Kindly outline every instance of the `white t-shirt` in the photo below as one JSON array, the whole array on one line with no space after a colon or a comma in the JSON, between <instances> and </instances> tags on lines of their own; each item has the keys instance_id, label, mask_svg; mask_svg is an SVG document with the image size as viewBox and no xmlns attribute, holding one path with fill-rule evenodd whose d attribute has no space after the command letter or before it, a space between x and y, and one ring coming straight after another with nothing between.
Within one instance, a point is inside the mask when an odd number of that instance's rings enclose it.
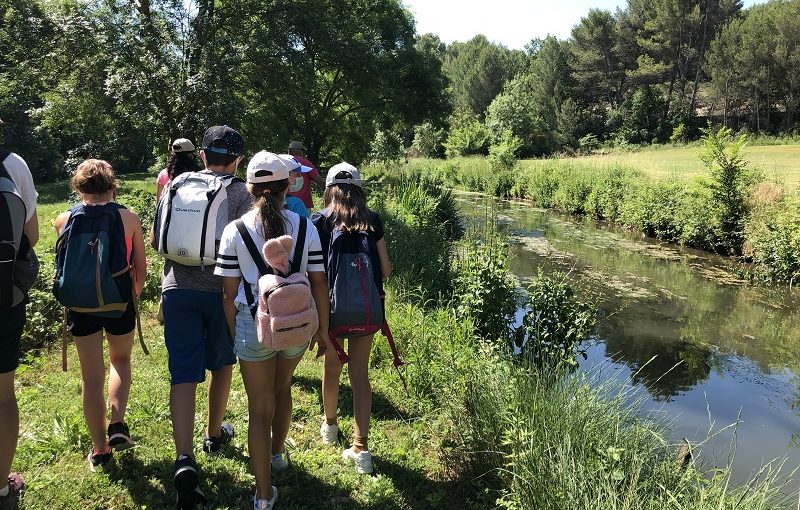
<instances>
[{"instance_id":1,"label":"white t-shirt","mask_svg":"<svg viewBox=\"0 0 800 510\"><path fill-rule=\"evenodd\" d=\"M244 284L249 284L256 302L258 301L258 281L260 274L234 222L225 227L221 239L217 261L214 274L225 277L243 277L235 302L247 305L247 300L244 288ZM306 236L303 255L301 260L300 273L325 271L321 244L317 230L310 220L304 219L307 223ZM265 241L262 224L258 219L257 212L254 210L247 213L241 218L260 253ZM301 217L292 211L282 210L287 235L292 235L294 241L289 256L290 265L293 259L297 241Z\"/></svg>"},{"instance_id":2,"label":"white t-shirt","mask_svg":"<svg viewBox=\"0 0 800 510\"><path fill-rule=\"evenodd\" d=\"M16 186L26 207L26 221L30 220L35 212L38 195L35 189L33 179L30 170L26 163L21 157L14 153L10 153L10 155L2 162Z\"/></svg>"}]
</instances>

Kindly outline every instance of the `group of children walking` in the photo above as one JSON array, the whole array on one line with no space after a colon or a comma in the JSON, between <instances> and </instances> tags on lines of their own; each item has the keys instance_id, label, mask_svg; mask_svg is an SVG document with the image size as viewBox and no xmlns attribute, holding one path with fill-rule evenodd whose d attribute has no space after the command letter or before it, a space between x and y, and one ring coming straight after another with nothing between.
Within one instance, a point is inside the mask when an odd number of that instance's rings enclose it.
<instances>
[{"instance_id":1,"label":"group of children walking","mask_svg":"<svg viewBox=\"0 0 800 510\"><path fill-rule=\"evenodd\" d=\"M289 467L286 443L292 416L291 381L304 352L316 348L317 357L324 355L322 390L324 414L320 429L321 440L328 445L338 443L337 412L340 374L348 361L355 423L352 445L341 456L362 474L374 471L368 441L371 395L367 366L374 333L385 327L382 282L391 273L380 217L368 209L359 170L345 162L332 166L325 181L302 153L302 144L293 141L286 156L261 150L247 164L245 182L235 176L245 152L243 136L228 126L213 126L206 131L199 154L202 166L195 161L195 145L185 138L174 141L167 167L157 178L158 202L150 243L164 258L160 311L163 321L170 377L170 410L176 454L173 477L177 508L193 508L204 501L194 451L195 391L209 372L208 407L201 450L216 453L235 436L233 425L224 421L234 366L238 360L248 400L248 450L256 487L252 502L254 509L272 509L279 496L271 475ZM113 451L135 446L124 417L131 388L131 354L137 315L137 302L146 278L145 237L138 215L116 203L117 182L111 165L103 160L86 160L78 166L71 181L82 202L56 218L57 231L55 296L66 308L65 324L75 340L81 366L83 410L93 444L87 460L92 471L109 464ZM19 327L0 335L0 349L14 351L14 361L0 371L0 421L15 421L12 445L0 437L0 468L9 472L19 426L13 384L24 317L25 297L6 305L0 273L0 321L14 317ZM10 176L18 195L28 200L30 212L21 226L20 245L34 246L38 235L32 179L19 170ZM12 473L7 488L0 490L0 509L13 502L25 483ZM325 183L324 208L310 218L311 182ZM106 417L103 335L108 339L110 368L107 388L112 417ZM20 274L33 250L19 245L14 272ZM0 176L0 223L4 209L2 181L9 165L7 157ZM348 339L346 352L338 341Z\"/></svg>"}]
</instances>

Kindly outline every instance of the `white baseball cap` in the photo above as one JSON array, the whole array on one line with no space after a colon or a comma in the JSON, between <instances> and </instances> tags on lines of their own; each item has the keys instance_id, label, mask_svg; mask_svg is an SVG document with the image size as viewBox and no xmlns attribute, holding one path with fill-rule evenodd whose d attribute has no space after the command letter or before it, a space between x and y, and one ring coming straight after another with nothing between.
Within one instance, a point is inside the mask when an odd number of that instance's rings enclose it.
<instances>
[{"instance_id":1,"label":"white baseball cap","mask_svg":"<svg viewBox=\"0 0 800 510\"><path fill-rule=\"evenodd\" d=\"M357 168L349 163L343 162L331 167L328 171L326 178L326 188L336 184L351 184L363 187L364 183Z\"/></svg>"},{"instance_id":2,"label":"white baseball cap","mask_svg":"<svg viewBox=\"0 0 800 510\"><path fill-rule=\"evenodd\" d=\"M264 183L287 179L289 176L289 168L284 160L277 155L267 151L260 151L254 155L247 165L247 182L253 184Z\"/></svg>"},{"instance_id":3,"label":"white baseball cap","mask_svg":"<svg viewBox=\"0 0 800 510\"><path fill-rule=\"evenodd\" d=\"M290 172L293 171L297 171L303 173L307 173L312 171L311 167L303 165L293 156L288 154L279 154L278 156L285 162Z\"/></svg>"}]
</instances>

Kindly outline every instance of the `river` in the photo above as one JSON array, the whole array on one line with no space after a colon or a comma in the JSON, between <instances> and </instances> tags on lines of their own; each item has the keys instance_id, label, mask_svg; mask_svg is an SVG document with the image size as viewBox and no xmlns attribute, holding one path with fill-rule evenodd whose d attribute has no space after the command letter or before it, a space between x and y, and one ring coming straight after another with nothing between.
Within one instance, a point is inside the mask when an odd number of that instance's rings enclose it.
<instances>
[{"instance_id":1,"label":"river","mask_svg":"<svg viewBox=\"0 0 800 510\"><path fill-rule=\"evenodd\" d=\"M664 243L593 221L566 216L518 202L502 201L480 195L457 192L456 196L467 221L482 222L487 216L487 210L497 213L499 228L512 236L510 270L524 282L540 270L568 272L582 297L597 304L600 324L587 346L587 358L580 367L634 388L644 402L641 412L658 414L670 423L670 439L677 443L684 437L696 446L696 461L702 469L731 466L735 484L745 483L767 462L784 459L787 473L800 465L800 354L800 291L783 286L770 288L744 283L737 275L737 263L729 259Z\"/></svg>"}]
</instances>

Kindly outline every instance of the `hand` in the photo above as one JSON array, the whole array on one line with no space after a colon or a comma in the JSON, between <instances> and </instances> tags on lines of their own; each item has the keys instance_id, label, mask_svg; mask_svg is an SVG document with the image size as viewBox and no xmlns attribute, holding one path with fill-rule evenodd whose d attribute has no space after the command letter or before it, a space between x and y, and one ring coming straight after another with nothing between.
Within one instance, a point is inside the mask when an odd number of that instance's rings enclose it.
<instances>
[{"instance_id":1,"label":"hand","mask_svg":"<svg viewBox=\"0 0 800 510\"><path fill-rule=\"evenodd\" d=\"M325 354L330 345L330 341L329 336L327 331L322 331L320 330L313 336L310 342L309 346L309 350L313 350L315 343L317 346L317 353L315 358L319 359L318 358Z\"/></svg>"}]
</instances>

